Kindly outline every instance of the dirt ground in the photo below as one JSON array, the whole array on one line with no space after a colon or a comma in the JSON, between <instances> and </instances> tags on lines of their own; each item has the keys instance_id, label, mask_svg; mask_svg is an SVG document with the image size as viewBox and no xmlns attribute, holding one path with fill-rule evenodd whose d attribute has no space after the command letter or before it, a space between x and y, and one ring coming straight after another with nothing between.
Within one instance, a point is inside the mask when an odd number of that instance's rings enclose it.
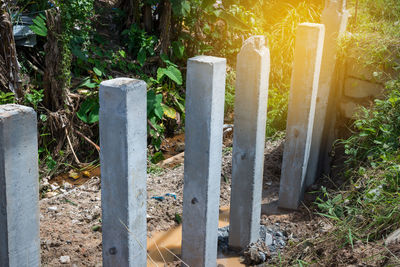
<instances>
[{"instance_id":1,"label":"dirt ground","mask_svg":"<svg viewBox=\"0 0 400 267\"><path fill-rule=\"evenodd\" d=\"M298 211L285 211L277 208L280 173L283 149L283 140L267 142L265 150L264 185L261 223L267 226L278 227L288 239L288 244L281 256L271 259L262 266L288 266L299 265L303 262L314 262L313 266L383 266L390 261L382 259L383 244L371 244L356 243L353 250L350 246L342 247L329 241L329 233L334 226L326 219L313 213L312 203L315 198L314 194L307 194L304 203ZM82 185L50 198L45 198L40 201L40 228L42 262L42 266L101 266L101 205L100 178L95 176ZM161 173L148 175L148 213L147 217L149 237L156 232L168 230L178 225L182 211L183 183L183 166L179 165L171 169L164 169ZM220 207L228 206L230 197L231 173L231 148L225 147L223 151L223 162L221 180L221 188ZM163 200L158 200L153 197L163 197ZM399 246L392 251L400 251ZM67 255L69 259L62 258ZM318 184L313 189L318 189Z\"/></svg>"}]
</instances>

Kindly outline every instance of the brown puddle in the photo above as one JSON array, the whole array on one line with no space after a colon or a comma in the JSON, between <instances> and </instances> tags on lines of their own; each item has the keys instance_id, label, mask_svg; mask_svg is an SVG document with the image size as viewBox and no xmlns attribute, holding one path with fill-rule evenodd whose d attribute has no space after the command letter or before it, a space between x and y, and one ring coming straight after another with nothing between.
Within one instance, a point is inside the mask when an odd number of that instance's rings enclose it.
<instances>
[{"instance_id":1,"label":"brown puddle","mask_svg":"<svg viewBox=\"0 0 400 267\"><path fill-rule=\"evenodd\" d=\"M70 184L75 186L79 186L83 184L93 177L96 176L100 177L100 167L96 166L90 166L92 167L88 167L81 171L75 171L71 170L69 173L65 173L58 176L50 180L50 183L56 183L59 185L63 185L65 181L66 182L70 183Z\"/></svg>"},{"instance_id":2,"label":"brown puddle","mask_svg":"<svg viewBox=\"0 0 400 267\"><path fill-rule=\"evenodd\" d=\"M177 255L181 254L182 226L180 226L165 232L154 233L152 238L148 240L147 249L149 255L153 261L153 263L149 258L146 266L164 266L164 262L172 262L177 260L173 254ZM230 255L224 255L220 253L218 255L217 264L221 264L222 266L237 267L235 266L242 267L246 265L240 263L239 257ZM225 207L220 209L219 227L224 227L229 225L229 207ZM171 252L167 251L170 250ZM160 252L162 255L161 257Z\"/></svg>"}]
</instances>

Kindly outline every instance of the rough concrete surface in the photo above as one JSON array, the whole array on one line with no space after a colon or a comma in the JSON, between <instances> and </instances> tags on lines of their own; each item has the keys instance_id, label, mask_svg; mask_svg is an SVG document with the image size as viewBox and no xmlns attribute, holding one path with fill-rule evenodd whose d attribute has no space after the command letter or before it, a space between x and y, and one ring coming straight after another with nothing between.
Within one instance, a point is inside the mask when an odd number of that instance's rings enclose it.
<instances>
[{"instance_id":1,"label":"rough concrete surface","mask_svg":"<svg viewBox=\"0 0 400 267\"><path fill-rule=\"evenodd\" d=\"M39 188L38 165L38 158L37 119L35 111L31 108L12 104L0 106L0 266L8 267L40 267L39 217L39 201L38 192Z\"/></svg>"},{"instance_id":2,"label":"rough concrete surface","mask_svg":"<svg viewBox=\"0 0 400 267\"><path fill-rule=\"evenodd\" d=\"M145 82L138 80L123 78L119 78L101 83L100 88L100 120L101 170L102 201L103 257L103 266L109 267L118 266L146 266L147 262L146 244L147 240L146 212L147 144L147 115L146 111L147 87Z\"/></svg>"},{"instance_id":3,"label":"rough concrete surface","mask_svg":"<svg viewBox=\"0 0 400 267\"><path fill-rule=\"evenodd\" d=\"M206 56L199 56L188 60L186 90L185 154L183 214L183 222L182 259L192 267L201 266L211 267L216 265L217 251L218 210L219 202L221 167L221 154L223 131L225 88L226 59Z\"/></svg>"}]
</instances>

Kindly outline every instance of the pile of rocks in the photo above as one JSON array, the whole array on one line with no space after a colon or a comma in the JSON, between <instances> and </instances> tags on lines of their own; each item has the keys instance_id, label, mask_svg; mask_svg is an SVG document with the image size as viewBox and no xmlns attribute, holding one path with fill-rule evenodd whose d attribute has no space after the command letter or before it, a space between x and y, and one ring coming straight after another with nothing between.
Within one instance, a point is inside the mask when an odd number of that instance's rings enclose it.
<instances>
[{"instance_id":1,"label":"pile of rocks","mask_svg":"<svg viewBox=\"0 0 400 267\"><path fill-rule=\"evenodd\" d=\"M260 226L260 236L259 240L255 243L250 244L247 248L240 252L243 257L243 263L250 265L259 264L265 262L270 258L278 254L278 252L286 246L288 239L287 234L279 229L279 224L268 227L263 225ZM229 247L229 226L218 229L218 248L219 252L226 254L231 254L232 252Z\"/></svg>"}]
</instances>

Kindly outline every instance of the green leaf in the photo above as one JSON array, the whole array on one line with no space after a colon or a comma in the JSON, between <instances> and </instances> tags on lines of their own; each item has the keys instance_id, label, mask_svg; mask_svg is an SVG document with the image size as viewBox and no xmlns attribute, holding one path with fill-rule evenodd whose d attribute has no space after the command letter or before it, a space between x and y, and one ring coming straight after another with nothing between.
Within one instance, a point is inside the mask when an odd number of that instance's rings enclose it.
<instances>
[{"instance_id":1,"label":"green leaf","mask_svg":"<svg viewBox=\"0 0 400 267\"><path fill-rule=\"evenodd\" d=\"M172 47L174 55L179 59L182 59L184 55L184 48L185 50L183 43L179 41L176 41L172 43Z\"/></svg>"},{"instance_id":2,"label":"green leaf","mask_svg":"<svg viewBox=\"0 0 400 267\"><path fill-rule=\"evenodd\" d=\"M166 75L165 74L166 69L164 68L158 68L157 71L157 82L161 82L162 78Z\"/></svg>"},{"instance_id":3,"label":"green leaf","mask_svg":"<svg viewBox=\"0 0 400 267\"><path fill-rule=\"evenodd\" d=\"M140 65L141 65L142 67L145 62L147 58L146 57L146 53L145 49L141 48L138 53L137 59Z\"/></svg>"},{"instance_id":4,"label":"green leaf","mask_svg":"<svg viewBox=\"0 0 400 267\"><path fill-rule=\"evenodd\" d=\"M77 87L85 87L89 88L93 89L91 88L96 88L98 85L96 83L92 82L91 81L89 77L88 77Z\"/></svg>"},{"instance_id":5,"label":"green leaf","mask_svg":"<svg viewBox=\"0 0 400 267\"><path fill-rule=\"evenodd\" d=\"M46 37L47 35L47 30L45 30L35 25L30 25L29 28L36 34L40 36Z\"/></svg>"},{"instance_id":6,"label":"green leaf","mask_svg":"<svg viewBox=\"0 0 400 267\"><path fill-rule=\"evenodd\" d=\"M176 16L181 17L187 17L190 12L190 1L175 0L171 0L173 14Z\"/></svg>"},{"instance_id":7,"label":"green leaf","mask_svg":"<svg viewBox=\"0 0 400 267\"><path fill-rule=\"evenodd\" d=\"M160 57L163 61L163 62L167 64L167 66L172 66L170 65L177 67L179 66L175 64L169 60L167 55L165 54L161 54Z\"/></svg>"},{"instance_id":8,"label":"green leaf","mask_svg":"<svg viewBox=\"0 0 400 267\"><path fill-rule=\"evenodd\" d=\"M164 115L168 117L168 118L175 119L177 118L177 113L175 109L164 104L162 104L162 106L164 110Z\"/></svg>"},{"instance_id":9,"label":"green leaf","mask_svg":"<svg viewBox=\"0 0 400 267\"><path fill-rule=\"evenodd\" d=\"M77 113L77 117L86 123L91 124L99 121L99 106L98 99L90 98L88 98L82 103L80 108L78 112Z\"/></svg>"},{"instance_id":10,"label":"green leaf","mask_svg":"<svg viewBox=\"0 0 400 267\"><path fill-rule=\"evenodd\" d=\"M93 67L93 70L97 76L102 76L103 74L101 70L96 67Z\"/></svg>"},{"instance_id":11,"label":"green leaf","mask_svg":"<svg viewBox=\"0 0 400 267\"><path fill-rule=\"evenodd\" d=\"M29 26L30 29L36 34L40 36L46 37L47 35L46 17L41 14L36 17L37 18L32 19L32 20L34 24Z\"/></svg>"},{"instance_id":12,"label":"green leaf","mask_svg":"<svg viewBox=\"0 0 400 267\"><path fill-rule=\"evenodd\" d=\"M170 78L173 81L179 85L182 85L183 81L182 75L179 69L174 66L169 66L164 72L164 74Z\"/></svg>"}]
</instances>

